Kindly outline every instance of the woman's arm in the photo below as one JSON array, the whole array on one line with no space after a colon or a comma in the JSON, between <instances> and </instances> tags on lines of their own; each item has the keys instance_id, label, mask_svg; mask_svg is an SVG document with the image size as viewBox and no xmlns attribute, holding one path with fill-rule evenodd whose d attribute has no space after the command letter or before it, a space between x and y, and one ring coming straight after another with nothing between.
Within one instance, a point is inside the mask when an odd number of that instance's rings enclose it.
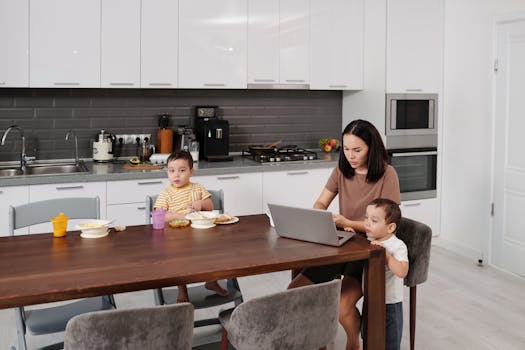
<instances>
[{"instance_id":1,"label":"woman's arm","mask_svg":"<svg viewBox=\"0 0 525 350\"><path fill-rule=\"evenodd\" d=\"M313 209L318 209L327 210L327 209L336 195L336 193L334 193L325 188L324 187L318 199L314 202Z\"/></svg>"}]
</instances>

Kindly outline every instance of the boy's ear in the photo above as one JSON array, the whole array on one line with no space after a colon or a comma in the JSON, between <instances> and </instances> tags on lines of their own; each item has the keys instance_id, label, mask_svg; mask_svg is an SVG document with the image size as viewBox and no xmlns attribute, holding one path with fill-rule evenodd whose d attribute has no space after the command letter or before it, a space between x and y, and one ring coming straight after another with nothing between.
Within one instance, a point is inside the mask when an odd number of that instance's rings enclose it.
<instances>
[{"instance_id":1,"label":"boy's ear","mask_svg":"<svg viewBox=\"0 0 525 350\"><path fill-rule=\"evenodd\" d=\"M190 176L193 176L195 171L195 168L192 167L190 170Z\"/></svg>"},{"instance_id":2,"label":"boy's ear","mask_svg":"<svg viewBox=\"0 0 525 350\"><path fill-rule=\"evenodd\" d=\"M389 234L391 234L395 232L397 228L397 225L394 223L390 223L389 225L388 223L387 229Z\"/></svg>"}]
</instances>

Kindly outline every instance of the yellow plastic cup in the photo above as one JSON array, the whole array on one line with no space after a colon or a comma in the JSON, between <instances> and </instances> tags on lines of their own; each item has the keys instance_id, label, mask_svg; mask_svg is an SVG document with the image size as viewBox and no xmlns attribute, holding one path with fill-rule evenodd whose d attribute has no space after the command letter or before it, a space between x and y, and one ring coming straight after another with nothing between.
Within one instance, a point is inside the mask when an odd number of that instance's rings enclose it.
<instances>
[{"instance_id":1,"label":"yellow plastic cup","mask_svg":"<svg viewBox=\"0 0 525 350\"><path fill-rule=\"evenodd\" d=\"M53 225L53 233L54 237L63 237L66 235L68 219L70 219L62 212L61 212L55 217L51 218L51 221Z\"/></svg>"}]
</instances>

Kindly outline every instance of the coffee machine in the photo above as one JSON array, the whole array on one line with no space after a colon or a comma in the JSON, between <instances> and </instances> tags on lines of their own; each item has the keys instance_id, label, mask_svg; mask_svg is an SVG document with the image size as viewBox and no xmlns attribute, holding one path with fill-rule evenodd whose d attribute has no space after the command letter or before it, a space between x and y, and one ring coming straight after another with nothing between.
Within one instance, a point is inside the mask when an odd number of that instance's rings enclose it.
<instances>
[{"instance_id":1,"label":"coffee machine","mask_svg":"<svg viewBox=\"0 0 525 350\"><path fill-rule=\"evenodd\" d=\"M197 140L200 144L199 158L212 162L213 161L228 161L233 160L233 157L229 156L229 121L217 118L215 113L211 113L211 111L204 113L202 108L211 108L215 109L217 107L197 107L195 121L195 128Z\"/></svg>"}]
</instances>

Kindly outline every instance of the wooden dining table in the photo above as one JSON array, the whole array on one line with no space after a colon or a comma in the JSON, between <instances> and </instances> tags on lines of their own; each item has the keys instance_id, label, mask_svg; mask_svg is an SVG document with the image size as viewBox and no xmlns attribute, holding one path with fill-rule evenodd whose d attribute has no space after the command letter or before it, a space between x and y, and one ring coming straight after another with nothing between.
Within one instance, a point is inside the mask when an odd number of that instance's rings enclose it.
<instances>
[{"instance_id":1,"label":"wooden dining table","mask_svg":"<svg viewBox=\"0 0 525 350\"><path fill-rule=\"evenodd\" d=\"M267 215L240 216L239 222L228 225L218 225L210 229L172 228L166 225L165 229L154 230L151 225L128 226L125 231L117 232L112 229L108 236L95 239L82 238L79 231L70 231L64 238L54 238L52 234L24 235L0 238L0 309L78 298L142 290L226 278L246 276L298 268L360 260L366 260L364 283L365 305L365 349L385 349L385 256L383 248L371 245L365 237L359 234L341 247L334 247L279 237L270 225Z\"/></svg>"}]
</instances>

